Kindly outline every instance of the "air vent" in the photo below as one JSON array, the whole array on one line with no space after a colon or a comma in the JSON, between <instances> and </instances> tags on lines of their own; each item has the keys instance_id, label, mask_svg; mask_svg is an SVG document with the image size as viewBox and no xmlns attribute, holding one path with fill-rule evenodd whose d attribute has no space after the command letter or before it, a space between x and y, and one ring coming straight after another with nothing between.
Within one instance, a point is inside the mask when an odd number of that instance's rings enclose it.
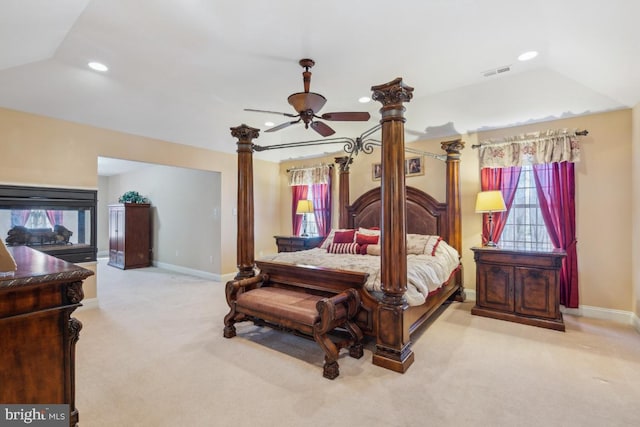
<instances>
[{"instance_id":1,"label":"air vent","mask_svg":"<svg viewBox=\"0 0 640 427\"><path fill-rule=\"evenodd\" d=\"M482 73L484 77L488 77L510 71L510 65L506 65L498 68L489 70Z\"/></svg>"}]
</instances>

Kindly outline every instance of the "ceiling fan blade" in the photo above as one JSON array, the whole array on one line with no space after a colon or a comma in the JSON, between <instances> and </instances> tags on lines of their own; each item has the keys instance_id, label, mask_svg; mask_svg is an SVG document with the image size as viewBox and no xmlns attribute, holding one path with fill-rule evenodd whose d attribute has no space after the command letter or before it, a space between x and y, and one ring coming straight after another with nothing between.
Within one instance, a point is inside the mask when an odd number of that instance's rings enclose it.
<instances>
[{"instance_id":1,"label":"ceiling fan blade","mask_svg":"<svg viewBox=\"0 0 640 427\"><path fill-rule=\"evenodd\" d=\"M285 122L277 126L265 130L265 132L274 132L292 125L297 123L301 120L300 119L293 121L289 122Z\"/></svg>"},{"instance_id":2,"label":"ceiling fan blade","mask_svg":"<svg viewBox=\"0 0 640 427\"><path fill-rule=\"evenodd\" d=\"M296 117L299 115L296 115L288 113L272 111L265 110L251 109L244 109L244 111L255 112L266 113L282 115L288 117Z\"/></svg>"},{"instance_id":3,"label":"ceiling fan blade","mask_svg":"<svg viewBox=\"0 0 640 427\"><path fill-rule=\"evenodd\" d=\"M320 94L309 92L310 93L303 92L301 93L296 93L289 96L288 99L289 104L298 112L309 110L309 109L316 113L324 106L326 102L326 98Z\"/></svg>"},{"instance_id":4,"label":"ceiling fan blade","mask_svg":"<svg viewBox=\"0 0 640 427\"><path fill-rule=\"evenodd\" d=\"M321 118L325 120L336 121L366 121L370 119L370 114L367 112L332 112L328 113L322 114Z\"/></svg>"},{"instance_id":5,"label":"ceiling fan blade","mask_svg":"<svg viewBox=\"0 0 640 427\"><path fill-rule=\"evenodd\" d=\"M331 135L335 133L335 131L330 127L324 123L319 121L313 121L310 125L310 127L314 129L317 132L324 137L330 136Z\"/></svg>"}]
</instances>

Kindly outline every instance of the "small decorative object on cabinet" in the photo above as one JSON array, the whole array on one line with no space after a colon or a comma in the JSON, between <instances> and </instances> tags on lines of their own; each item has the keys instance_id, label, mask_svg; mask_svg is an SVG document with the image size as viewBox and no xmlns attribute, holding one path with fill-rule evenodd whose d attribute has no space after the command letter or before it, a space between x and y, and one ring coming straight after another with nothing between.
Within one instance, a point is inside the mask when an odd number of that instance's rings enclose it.
<instances>
[{"instance_id":1,"label":"small decorative object on cabinet","mask_svg":"<svg viewBox=\"0 0 640 427\"><path fill-rule=\"evenodd\" d=\"M288 236L274 236L276 240L276 244L278 248L278 252L293 252L310 249L314 248L321 244L325 237L318 236L314 237Z\"/></svg>"},{"instance_id":2,"label":"small decorative object on cabinet","mask_svg":"<svg viewBox=\"0 0 640 427\"><path fill-rule=\"evenodd\" d=\"M559 271L566 253L561 250L541 251L508 250L495 247L472 247L476 264L476 305L472 309L472 314L564 331L565 327L559 307Z\"/></svg>"},{"instance_id":3,"label":"small decorative object on cabinet","mask_svg":"<svg viewBox=\"0 0 640 427\"><path fill-rule=\"evenodd\" d=\"M150 228L150 203L120 203L109 205L109 265L123 269L139 268L149 266L151 261Z\"/></svg>"}]
</instances>

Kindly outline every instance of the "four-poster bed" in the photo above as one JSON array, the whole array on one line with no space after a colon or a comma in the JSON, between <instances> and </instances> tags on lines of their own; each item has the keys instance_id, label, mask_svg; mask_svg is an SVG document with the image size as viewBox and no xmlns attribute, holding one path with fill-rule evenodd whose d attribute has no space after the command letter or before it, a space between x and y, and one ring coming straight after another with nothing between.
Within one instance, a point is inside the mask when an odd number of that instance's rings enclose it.
<instances>
[{"instance_id":1,"label":"four-poster bed","mask_svg":"<svg viewBox=\"0 0 640 427\"><path fill-rule=\"evenodd\" d=\"M263 286L274 286L327 296L355 287L359 296L359 309L353 318L349 317L342 319L348 323L352 320L365 334L375 337L374 364L399 372L405 372L415 359L411 347L411 334L422 324L446 301L464 299L461 265L439 290L429 295L424 304L409 306L404 297L407 287L407 234L420 234L440 236L454 249L461 253L461 236L459 170L460 152L464 145L460 140L443 142L442 147L446 152L446 202L440 203L422 191L405 186L404 155L404 102L411 100L413 88L406 85L399 78L386 84L372 87L373 99L381 102L381 152L382 171L381 186L362 195L349 206L349 166L353 157L336 158L336 162L340 165L339 227L351 229L376 227L380 229L380 280L382 284L382 296L374 296L363 288L363 276L351 283L341 277L349 276L352 272L316 267L290 266L296 273L271 282L268 274L256 278L254 254L252 151L261 149L252 143L260 131L244 125L232 129L232 135L238 138L238 273L235 279L227 283L226 296L231 309L225 318L224 336L228 338L235 336L235 322L256 319L251 310L237 306L239 295ZM288 268L286 264L257 262L267 270L277 265L279 275ZM326 362L335 362L337 352L328 352ZM357 341L357 331L351 335Z\"/></svg>"}]
</instances>

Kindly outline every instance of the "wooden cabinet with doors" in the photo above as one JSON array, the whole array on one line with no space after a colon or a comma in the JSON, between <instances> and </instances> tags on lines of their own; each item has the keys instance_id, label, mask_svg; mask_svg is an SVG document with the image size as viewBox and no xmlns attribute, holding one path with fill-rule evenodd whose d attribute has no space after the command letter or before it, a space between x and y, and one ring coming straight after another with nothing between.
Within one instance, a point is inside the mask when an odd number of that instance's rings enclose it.
<instances>
[{"instance_id":1,"label":"wooden cabinet with doors","mask_svg":"<svg viewBox=\"0 0 640 427\"><path fill-rule=\"evenodd\" d=\"M559 305L559 272L566 254L563 250L539 251L508 250L499 248L484 247L473 248L476 265L476 305L471 309L473 314L564 331L565 327Z\"/></svg>"},{"instance_id":2,"label":"wooden cabinet with doors","mask_svg":"<svg viewBox=\"0 0 640 427\"><path fill-rule=\"evenodd\" d=\"M109 205L109 265L123 269L139 268L149 266L151 262L151 247L150 228L151 224L150 215L150 204L121 203Z\"/></svg>"}]
</instances>

